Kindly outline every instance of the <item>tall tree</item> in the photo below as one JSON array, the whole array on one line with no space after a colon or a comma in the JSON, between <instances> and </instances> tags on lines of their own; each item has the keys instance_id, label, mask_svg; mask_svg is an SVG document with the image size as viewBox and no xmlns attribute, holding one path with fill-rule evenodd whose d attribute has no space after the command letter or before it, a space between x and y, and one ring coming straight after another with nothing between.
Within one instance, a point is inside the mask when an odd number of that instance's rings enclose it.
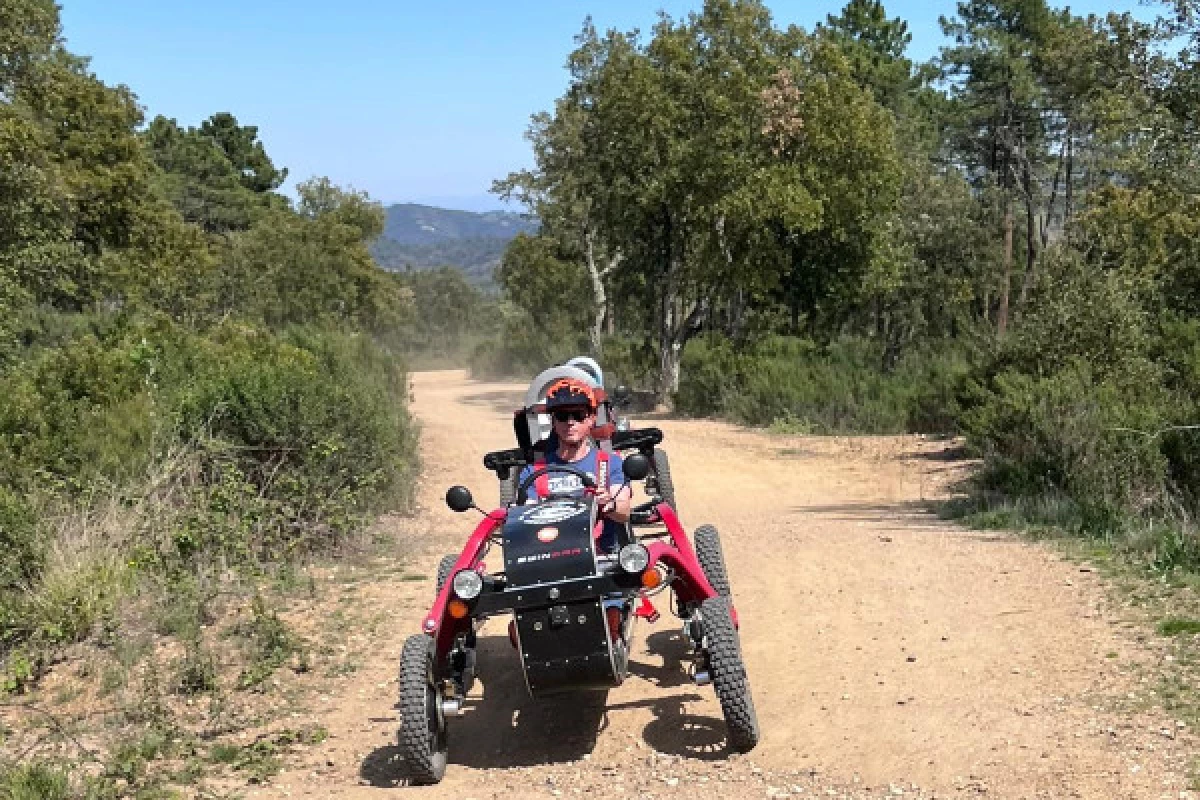
<instances>
[{"instance_id":1,"label":"tall tree","mask_svg":"<svg viewBox=\"0 0 1200 800\"><path fill-rule=\"evenodd\" d=\"M872 90L878 103L895 111L902 105L915 84L912 63L905 55L911 39L907 23L899 17L889 19L881 0L850 0L839 15L827 15L826 23L817 27L818 32L828 35L842 48L850 62L851 72L858 82Z\"/></svg>"},{"instance_id":2,"label":"tall tree","mask_svg":"<svg viewBox=\"0 0 1200 800\"><path fill-rule=\"evenodd\" d=\"M998 187L1003 219L1003 262L995 322L997 334L1004 335L1009 323L1013 268L1015 205L1019 195L1026 207L1026 272L1033 270L1037 253L1034 233L1038 186L1035 176L1044 153L1044 133L1041 106L1044 99L1033 66L1033 57L1050 24L1050 12L1044 0L963 0L954 19L941 18L942 31L954 40L954 45L942 49L941 62L945 77L950 81L957 114L958 148L964 169L979 182Z\"/></svg>"},{"instance_id":3,"label":"tall tree","mask_svg":"<svg viewBox=\"0 0 1200 800\"><path fill-rule=\"evenodd\" d=\"M251 125L240 125L235 117L227 112L220 112L201 123L200 132L214 141L221 149L238 174L243 186L256 193L264 193L279 188L287 178L287 168L277 169L267 154L263 144L258 138L258 127Z\"/></svg>"}]
</instances>

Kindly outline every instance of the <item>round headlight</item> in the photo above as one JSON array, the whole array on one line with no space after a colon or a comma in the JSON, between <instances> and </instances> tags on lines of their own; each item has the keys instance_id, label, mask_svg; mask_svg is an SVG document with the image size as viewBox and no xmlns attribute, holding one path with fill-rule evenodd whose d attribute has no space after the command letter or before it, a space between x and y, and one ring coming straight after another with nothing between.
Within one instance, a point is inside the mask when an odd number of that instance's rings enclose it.
<instances>
[{"instance_id":1,"label":"round headlight","mask_svg":"<svg viewBox=\"0 0 1200 800\"><path fill-rule=\"evenodd\" d=\"M648 567L650 559L648 549L643 545L636 542L623 546L618 555L618 561L622 569L630 573L640 573Z\"/></svg>"},{"instance_id":2,"label":"round headlight","mask_svg":"<svg viewBox=\"0 0 1200 800\"><path fill-rule=\"evenodd\" d=\"M452 585L454 593L461 599L468 600L476 598L483 589L483 579L476 570L464 569L455 574Z\"/></svg>"}]
</instances>

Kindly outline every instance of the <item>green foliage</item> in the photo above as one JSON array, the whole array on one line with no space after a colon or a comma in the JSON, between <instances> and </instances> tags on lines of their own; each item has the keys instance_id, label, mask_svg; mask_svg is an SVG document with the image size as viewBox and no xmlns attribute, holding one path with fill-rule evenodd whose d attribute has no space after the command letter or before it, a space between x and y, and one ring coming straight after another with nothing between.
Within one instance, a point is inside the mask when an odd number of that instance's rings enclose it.
<instances>
[{"instance_id":1,"label":"green foliage","mask_svg":"<svg viewBox=\"0 0 1200 800\"><path fill-rule=\"evenodd\" d=\"M778 430L819 433L893 433L914 430L941 432L953 429L954 421L945 413L943 397L952 391L967 370L967 361L952 350L926 355L910 354L889 373L878 368L881 352L876 344L863 340L843 340L826 347L809 340L775 336L741 352L722 339L692 341L684 355L683 378L676 400L678 410L693 414L721 414L749 425L772 425Z\"/></svg>"},{"instance_id":2,"label":"green foliage","mask_svg":"<svg viewBox=\"0 0 1200 800\"><path fill-rule=\"evenodd\" d=\"M228 158L218 143L195 128L184 129L174 120L159 116L153 120L143 135L153 160L161 172L155 177L159 189L186 221L197 225L210 234L248 229L263 209L260 198L242 184L240 174Z\"/></svg>"},{"instance_id":3,"label":"green foliage","mask_svg":"<svg viewBox=\"0 0 1200 800\"><path fill-rule=\"evenodd\" d=\"M488 339L496 335L501 326L501 312L495 299L471 284L461 271L446 266L435 269L394 273L391 277L409 302L407 308L407 317L391 339L403 351L435 357L459 357L470 342L480 338Z\"/></svg>"},{"instance_id":4,"label":"green foliage","mask_svg":"<svg viewBox=\"0 0 1200 800\"><path fill-rule=\"evenodd\" d=\"M253 598L251 609L252 617L236 631L250 643L249 664L239 677L238 688L246 689L258 686L295 655L301 652L302 644L272 609L268 610L260 594Z\"/></svg>"},{"instance_id":5,"label":"green foliage","mask_svg":"<svg viewBox=\"0 0 1200 800\"><path fill-rule=\"evenodd\" d=\"M525 314L514 309L507 309L499 332L495 337L479 343L470 354L468 363L471 375L477 378L529 377L553 364L558 364L587 350L586 338L582 332L549 332L538 329Z\"/></svg>"},{"instance_id":6,"label":"green foliage","mask_svg":"<svg viewBox=\"0 0 1200 800\"><path fill-rule=\"evenodd\" d=\"M69 774L62 766L35 762L15 765L0 765L0 800L69 800L72 796Z\"/></svg>"},{"instance_id":7,"label":"green foliage","mask_svg":"<svg viewBox=\"0 0 1200 800\"><path fill-rule=\"evenodd\" d=\"M575 326L576 297L590 305L593 320L603 315L655 341L658 353L657 388L666 396L678 388L680 350L707 322L726 325L737 339L745 329L749 299L780 298L797 326L802 313L830 334L860 298L862 278L887 254L885 216L898 202L901 174L891 117L856 80L837 45L793 28L778 30L763 3L712 0L682 21L663 16L647 43L635 32L599 34L588 22L570 58L571 84L552 112L536 115L529 132L538 167L497 182L495 191L523 199L541 222L549 245L520 239L513 244L510 269L577 283L578 291L557 302ZM548 314L542 287L528 277L505 284L515 305Z\"/></svg>"},{"instance_id":8,"label":"green foliage","mask_svg":"<svg viewBox=\"0 0 1200 800\"><path fill-rule=\"evenodd\" d=\"M304 197L301 216L288 211L269 212L258 226L232 236L217 290L217 309L276 327L307 324L350 325L382 334L395 329L407 311L408 299L390 278L375 265L367 249L367 241L382 224L382 210L353 193L342 192L317 182L300 187Z\"/></svg>"},{"instance_id":9,"label":"green foliage","mask_svg":"<svg viewBox=\"0 0 1200 800\"><path fill-rule=\"evenodd\" d=\"M827 15L826 26L818 26L818 31L828 32L845 52L851 64L852 73L859 84L872 89L878 102L887 107L896 108L913 84L912 64L904 55L911 38L907 23L900 18L888 19L883 4L878 0L850 0L839 15Z\"/></svg>"},{"instance_id":10,"label":"green foliage","mask_svg":"<svg viewBox=\"0 0 1200 800\"><path fill-rule=\"evenodd\" d=\"M201 334L165 321L118 326L98 336L89 332L56 347L47 348L0 379L10 402L0 414L0 470L9 484L32 496L58 496L68 503L85 503L101 486L132 503L144 490L139 477L158 470L158 484L172 488L171 528L165 538L154 524L127 533L137 570L195 570L215 560L227 567L256 570L269 563L337 549L362 522L383 509L404 507L410 498L415 459L414 432L404 410L406 379L397 361L366 337L297 329L283 336L232 323ZM44 572L43 544L49 532L26 503L5 490L0 496L0 521L6 542L0 609L5 619L5 649L27 639L47 646L79 640L108 617L128 590L132 576L124 560L101 553L52 572Z\"/></svg>"},{"instance_id":11,"label":"green foliage","mask_svg":"<svg viewBox=\"0 0 1200 800\"><path fill-rule=\"evenodd\" d=\"M512 303L526 313L536 328L545 331L581 331L591 324L593 303L589 278L578 257L573 258L559 242L549 236L520 234L508 245L496 274L497 279Z\"/></svg>"},{"instance_id":12,"label":"green foliage","mask_svg":"<svg viewBox=\"0 0 1200 800\"><path fill-rule=\"evenodd\" d=\"M200 133L213 141L222 151L239 176L243 186L253 192L263 194L279 188L286 179L289 170L276 168L266 152L263 143L258 140L258 130L256 126L240 124L232 114L220 112L201 123Z\"/></svg>"},{"instance_id":13,"label":"green foliage","mask_svg":"<svg viewBox=\"0 0 1200 800\"><path fill-rule=\"evenodd\" d=\"M1094 518L1098 534L1107 531L1127 508L1146 508L1160 499L1167 465L1154 442L1143 431L1156 431L1162 422L1156 396L1148 392L1132 393L1132 387L1119 387L1101 380L1082 361L1049 377L1038 378L1010 370L995 375L982 403L969 409L963 416L964 427L988 462L982 480L986 485L1014 495L1061 491L1079 501Z\"/></svg>"},{"instance_id":14,"label":"green foliage","mask_svg":"<svg viewBox=\"0 0 1200 800\"><path fill-rule=\"evenodd\" d=\"M44 542L38 535L36 511L28 500L18 495L6 486L0 486L0 592L6 592L33 584L39 576L45 559ZM9 625L1 625L0 629L9 630Z\"/></svg>"},{"instance_id":15,"label":"green foliage","mask_svg":"<svg viewBox=\"0 0 1200 800\"><path fill-rule=\"evenodd\" d=\"M1172 636L1200 634L1200 619L1189 617L1171 616L1160 621L1157 627L1160 634L1164 636Z\"/></svg>"},{"instance_id":16,"label":"green foliage","mask_svg":"<svg viewBox=\"0 0 1200 800\"><path fill-rule=\"evenodd\" d=\"M227 744L221 743L214 745L209 752L208 758L211 762L228 765L235 770L246 774L249 782L253 784L260 783L279 772L283 765L281 756L296 746L318 744L328 738L328 731L318 726L297 729L286 729L260 738L248 745Z\"/></svg>"}]
</instances>

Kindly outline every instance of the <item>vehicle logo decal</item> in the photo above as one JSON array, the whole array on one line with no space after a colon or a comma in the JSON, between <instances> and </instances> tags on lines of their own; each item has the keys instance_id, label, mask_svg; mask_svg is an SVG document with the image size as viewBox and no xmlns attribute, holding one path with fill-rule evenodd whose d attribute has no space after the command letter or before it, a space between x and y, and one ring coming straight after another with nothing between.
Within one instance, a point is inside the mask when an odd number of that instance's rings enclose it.
<instances>
[{"instance_id":1,"label":"vehicle logo decal","mask_svg":"<svg viewBox=\"0 0 1200 800\"><path fill-rule=\"evenodd\" d=\"M563 501L544 503L535 507L523 515L523 521L530 524L553 525L563 521L584 511L586 507L574 501Z\"/></svg>"},{"instance_id":2,"label":"vehicle logo decal","mask_svg":"<svg viewBox=\"0 0 1200 800\"><path fill-rule=\"evenodd\" d=\"M538 530L537 537L541 542L546 543L554 541L559 536L559 531L557 527L550 526Z\"/></svg>"}]
</instances>

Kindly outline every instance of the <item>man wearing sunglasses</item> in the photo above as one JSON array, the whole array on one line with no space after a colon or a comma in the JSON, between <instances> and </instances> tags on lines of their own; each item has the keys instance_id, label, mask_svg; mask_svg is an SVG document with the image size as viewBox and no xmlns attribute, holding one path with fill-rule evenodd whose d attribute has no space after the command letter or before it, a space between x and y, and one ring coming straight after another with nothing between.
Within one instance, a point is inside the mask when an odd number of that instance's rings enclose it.
<instances>
[{"instance_id":1,"label":"man wearing sunglasses","mask_svg":"<svg viewBox=\"0 0 1200 800\"><path fill-rule=\"evenodd\" d=\"M595 498L598 511L605 519L604 531L596 543L599 552L608 553L616 550L620 529L629 518L631 502L629 491L619 491L625 482L620 454L600 450L592 438L596 417L596 398L592 388L582 381L566 378L550 387L545 402L546 411L553 417L553 430L548 442L545 464L570 466L592 477L596 482ZM552 494L582 495L584 488L579 476L566 473L553 472L540 477L534 484L535 493L540 499ZM540 464L524 467L520 478L523 482Z\"/></svg>"}]
</instances>

